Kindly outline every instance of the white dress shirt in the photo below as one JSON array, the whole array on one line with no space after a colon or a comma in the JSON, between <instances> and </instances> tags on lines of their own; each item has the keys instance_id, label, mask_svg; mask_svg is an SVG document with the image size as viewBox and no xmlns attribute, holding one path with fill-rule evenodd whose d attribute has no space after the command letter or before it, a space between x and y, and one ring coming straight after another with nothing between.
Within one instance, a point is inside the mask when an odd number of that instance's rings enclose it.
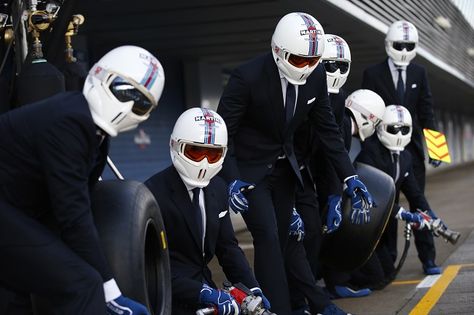
<instances>
[{"instance_id":1,"label":"white dress shirt","mask_svg":"<svg viewBox=\"0 0 474 315\"><path fill-rule=\"evenodd\" d=\"M396 66L393 62L391 58L388 58L388 63L390 71L394 85L396 91L397 89L398 78L399 74L398 69L402 68L402 78L405 88L405 92L406 90L406 66Z\"/></svg>"}]
</instances>

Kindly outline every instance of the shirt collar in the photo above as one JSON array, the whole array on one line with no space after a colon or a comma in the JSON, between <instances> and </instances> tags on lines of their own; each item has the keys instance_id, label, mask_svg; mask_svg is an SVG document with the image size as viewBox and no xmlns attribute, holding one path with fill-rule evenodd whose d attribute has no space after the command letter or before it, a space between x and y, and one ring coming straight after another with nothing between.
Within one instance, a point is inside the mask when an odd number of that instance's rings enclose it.
<instances>
[{"instance_id":1,"label":"shirt collar","mask_svg":"<svg viewBox=\"0 0 474 315\"><path fill-rule=\"evenodd\" d=\"M285 79L287 82L287 80L282 71L278 68L278 72L279 72L280 79Z\"/></svg>"},{"instance_id":2,"label":"shirt collar","mask_svg":"<svg viewBox=\"0 0 474 315\"><path fill-rule=\"evenodd\" d=\"M406 66L396 66L393 62L392 58L388 58L388 64L391 72L397 72L400 68L404 71L406 70Z\"/></svg>"},{"instance_id":3,"label":"shirt collar","mask_svg":"<svg viewBox=\"0 0 474 315\"><path fill-rule=\"evenodd\" d=\"M183 182L186 187L188 191L191 191L195 188L197 187L189 185L183 180ZM181 174L180 175L181 177Z\"/></svg>"}]
</instances>

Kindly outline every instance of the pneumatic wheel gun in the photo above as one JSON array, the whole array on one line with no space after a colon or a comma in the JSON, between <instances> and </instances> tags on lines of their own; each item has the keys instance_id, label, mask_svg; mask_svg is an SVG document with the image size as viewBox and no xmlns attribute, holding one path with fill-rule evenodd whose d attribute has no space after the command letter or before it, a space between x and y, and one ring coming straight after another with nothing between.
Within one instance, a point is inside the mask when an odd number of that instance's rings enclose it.
<instances>
[{"instance_id":1,"label":"pneumatic wheel gun","mask_svg":"<svg viewBox=\"0 0 474 315\"><path fill-rule=\"evenodd\" d=\"M428 223L428 228L432 231L433 235L437 236L441 236L445 241L455 245L460 237L460 233L449 229L442 221L442 220L438 218L436 219L431 218L429 215L424 212L420 210L417 210L429 224Z\"/></svg>"},{"instance_id":2,"label":"pneumatic wheel gun","mask_svg":"<svg viewBox=\"0 0 474 315\"><path fill-rule=\"evenodd\" d=\"M223 289L231 295L235 299L237 303L240 307L240 314L245 315L277 315L265 309L263 305L262 298L253 294L246 286L240 283L233 285L226 280L223 285ZM205 315L218 314L216 307L205 307L207 308L200 309L196 311L196 315Z\"/></svg>"}]
</instances>

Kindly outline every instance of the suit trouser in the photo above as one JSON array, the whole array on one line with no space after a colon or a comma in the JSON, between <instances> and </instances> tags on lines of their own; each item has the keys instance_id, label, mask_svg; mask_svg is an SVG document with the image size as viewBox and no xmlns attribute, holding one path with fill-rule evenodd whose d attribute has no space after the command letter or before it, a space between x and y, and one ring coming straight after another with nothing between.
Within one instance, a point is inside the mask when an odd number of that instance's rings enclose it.
<instances>
[{"instance_id":1,"label":"suit trouser","mask_svg":"<svg viewBox=\"0 0 474 315\"><path fill-rule=\"evenodd\" d=\"M434 242L433 233L429 230L425 229L420 231L414 230L415 245L417 249L419 259L422 263L426 263L429 260L435 261L436 253ZM424 162L423 160L416 158L417 157L414 152L412 152L413 168L414 174L421 192L425 192L425 184L426 172ZM414 205L410 205L410 210L415 210L416 207Z\"/></svg>"},{"instance_id":2,"label":"suit trouser","mask_svg":"<svg viewBox=\"0 0 474 315\"><path fill-rule=\"evenodd\" d=\"M9 290L0 296L0 305L7 304L5 310L0 310L1 314L8 315L31 314L27 307L19 307L12 302L22 300L29 304L28 296L32 294L39 298L50 307L47 315L76 314L105 315L105 302L102 278L98 272L68 247L53 233L37 221L7 203L0 201L0 286Z\"/></svg>"},{"instance_id":3,"label":"suit trouser","mask_svg":"<svg viewBox=\"0 0 474 315\"><path fill-rule=\"evenodd\" d=\"M288 238L289 222L294 202L295 195L296 177L287 159L277 161L272 173L259 182L254 189L247 194L249 209L242 215L253 238L254 250L254 267L255 275L265 295L271 303L271 311L278 314L290 314L291 310L287 279L284 264L283 254Z\"/></svg>"},{"instance_id":4,"label":"suit trouser","mask_svg":"<svg viewBox=\"0 0 474 315\"><path fill-rule=\"evenodd\" d=\"M313 275L306 255L305 248L302 242L298 242L294 236L289 239L285 253L286 267L289 286L293 309L299 309L307 303L301 303L301 297L306 299L310 307L311 312L315 314L323 311L325 307L331 303L328 296L323 290L323 289L316 285L316 281ZM293 299L293 293L296 293L296 297Z\"/></svg>"},{"instance_id":5,"label":"suit trouser","mask_svg":"<svg viewBox=\"0 0 474 315\"><path fill-rule=\"evenodd\" d=\"M330 304L329 298L320 287L316 285L316 279L318 271L318 262L322 239L321 222L318 202L313 182L307 169L302 169L301 174L303 179L304 187L297 187L296 194L295 207L300 215L304 223L305 233L304 242L297 242L294 237L290 237L285 253L286 268L289 285L292 308L297 309L305 305L307 300L312 311L319 312L323 310L325 306Z\"/></svg>"},{"instance_id":6,"label":"suit trouser","mask_svg":"<svg viewBox=\"0 0 474 315\"><path fill-rule=\"evenodd\" d=\"M317 280L319 272L319 256L322 240L322 225L320 215L318 199L316 193L313 182L310 176L307 167L301 171L304 187L297 187L296 194L295 206L303 221L305 229L304 246L306 251L306 255L312 270L313 275Z\"/></svg>"}]
</instances>

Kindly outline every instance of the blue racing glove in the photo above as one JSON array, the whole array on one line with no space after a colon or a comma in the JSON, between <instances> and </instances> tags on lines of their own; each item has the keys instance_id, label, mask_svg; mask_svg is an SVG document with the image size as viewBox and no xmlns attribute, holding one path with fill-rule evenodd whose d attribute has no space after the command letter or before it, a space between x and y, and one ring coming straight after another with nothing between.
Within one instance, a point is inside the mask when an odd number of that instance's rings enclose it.
<instances>
[{"instance_id":1,"label":"blue racing glove","mask_svg":"<svg viewBox=\"0 0 474 315\"><path fill-rule=\"evenodd\" d=\"M402 206L399 210L395 217L400 220L403 220L409 223L412 223L416 230L422 230L423 228L428 227L429 229L429 223L421 214L417 213L413 213L404 209Z\"/></svg>"},{"instance_id":2,"label":"blue racing glove","mask_svg":"<svg viewBox=\"0 0 474 315\"><path fill-rule=\"evenodd\" d=\"M351 213L351 222L354 224L361 224L370 222L370 208L374 206L373 200L365 185L359 180L357 175L353 175L345 179L345 187L344 191L351 199L352 210Z\"/></svg>"},{"instance_id":3,"label":"blue racing glove","mask_svg":"<svg viewBox=\"0 0 474 315\"><path fill-rule=\"evenodd\" d=\"M305 232L304 227L304 223L299 214L294 207L293 210L290 220L289 235L292 236L296 236L298 242L304 239Z\"/></svg>"},{"instance_id":4,"label":"blue racing glove","mask_svg":"<svg viewBox=\"0 0 474 315\"><path fill-rule=\"evenodd\" d=\"M342 220L341 206L342 198L341 196L337 195L330 195L328 198L328 210L326 222L327 229L327 233L330 233L336 231L339 227Z\"/></svg>"},{"instance_id":5,"label":"blue racing glove","mask_svg":"<svg viewBox=\"0 0 474 315\"><path fill-rule=\"evenodd\" d=\"M211 287L206 284L203 284L200 294L199 301L200 303L212 305L216 307L219 315L238 315L240 312L239 306L233 297L228 293L219 289L215 289Z\"/></svg>"},{"instance_id":6,"label":"blue racing glove","mask_svg":"<svg viewBox=\"0 0 474 315\"><path fill-rule=\"evenodd\" d=\"M268 299L264 296L262 291L259 287L255 287L255 288L250 289L253 294L253 295L258 296L262 298L263 307L267 310L270 310L271 306L271 305Z\"/></svg>"},{"instance_id":7,"label":"blue racing glove","mask_svg":"<svg viewBox=\"0 0 474 315\"><path fill-rule=\"evenodd\" d=\"M433 210L429 209L427 210L421 211L423 210L418 210L418 214L419 214L426 220L431 224L431 227L439 227L445 229L447 229L447 225L440 219L436 215ZM435 236L439 236L437 231L438 229L437 228L433 228L433 233Z\"/></svg>"},{"instance_id":8,"label":"blue racing glove","mask_svg":"<svg viewBox=\"0 0 474 315\"><path fill-rule=\"evenodd\" d=\"M106 303L106 310L108 315L150 315L150 314L145 306L122 295L119 296L119 297L111 301Z\"/></svg>"},{"instance_id":9,"label":"blue racing glove","mask_svg":"<svg viewBox=\"0 0 474 315\"><path fill-rule=\"evenodd\" d=\"M438 219L437 215L435 214L433 210L429 209L427 210L423 210L424 213L428 215L431 219L435 220Z\"/></svg>"},{"instance_id":10,"label":"blue racing glove","mask_svg":"<svg viewBox=\"0 0 474 315\"><path fill-rule=\"evenodd\" d=\"M238 180L235 180L230 183L228 190L229 200L229 207L236 213L245 213L248 209L248 202L244 194L249 191L255 188L255 185Z\"/></svg>"},{"instance_id":11,"label":"blue racing glove","mask_svg":"<svg viewBox=\"0 0 474 315\"><path fill-rule=\"evenodd\" d=\"M429 160L429 164L433 166L435 168L439 167L441 165L442 161L434 159L433 160L430 156Z\"/></svg>"}]
</instances>

